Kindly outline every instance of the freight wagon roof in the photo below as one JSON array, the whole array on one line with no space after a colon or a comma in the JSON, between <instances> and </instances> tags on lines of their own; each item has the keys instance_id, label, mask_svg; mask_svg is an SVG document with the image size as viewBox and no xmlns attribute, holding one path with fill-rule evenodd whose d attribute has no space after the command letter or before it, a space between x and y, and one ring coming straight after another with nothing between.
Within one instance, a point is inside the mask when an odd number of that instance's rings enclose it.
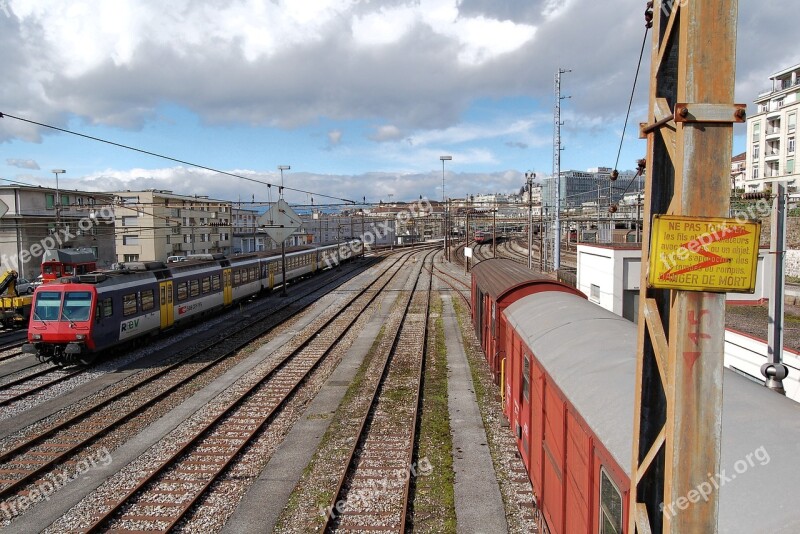
<instances>
[{"instance_id":1,"label":"freight wagon roof","mask_svg":"<svg viewBox=\"0 0 800 534\"><path fill-rule=\"evenodd\" d=\"M636 325L582 298L562 292L532 294L505 309L506 317L563 393L629 476L631 467L637 339ZM721 468L729 479L720 489L719 532L800 532L800 522L794 490L800 475L800 405L726 369L724 373ZM746 462L747 468L741 473L737 473L737 466L741 469Z\"/></svg>"},{"instance_id":2,"label":"freight wagon roof","mask_svg":"<svg viewBox=\"0 0 800 534\"><path fill-rule=\"evenodd\" d=\"M513 289L530 284L541 283L561 284L557 280L531 270L509 259L498 258L481 261L472 268L472 275L481 291L490 295L493 300L497 300Z\"/></svg>"}]
</instances>

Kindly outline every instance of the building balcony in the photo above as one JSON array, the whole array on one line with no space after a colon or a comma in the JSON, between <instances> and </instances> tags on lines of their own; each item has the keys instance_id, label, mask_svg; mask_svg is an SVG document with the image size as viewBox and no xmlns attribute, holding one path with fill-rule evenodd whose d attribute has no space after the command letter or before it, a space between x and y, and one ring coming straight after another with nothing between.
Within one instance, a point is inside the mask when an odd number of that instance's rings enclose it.
<instances>
[{"instance_id":1,"label":"building balcony","mask_svg":"<svg viewBox=\"0 0 800 534\"><path fill-rule=\"evenodd\" d=\"M781 133L781 128L779 127L774 127L772 128L767 128L765 132L766 139L772 138L779 137Z\"/></svg>"},{"instance_id":2,"label":"building balcony","mask_svg":"<svg viewBox=\"0 0 800 534\"><path fill-rule=\"evenodd\" d=\"M777 151L765 152L764 157L764 161L775 161L779 159L780 157L780 152L776 150Z\"/></svg>"}]
</instances>

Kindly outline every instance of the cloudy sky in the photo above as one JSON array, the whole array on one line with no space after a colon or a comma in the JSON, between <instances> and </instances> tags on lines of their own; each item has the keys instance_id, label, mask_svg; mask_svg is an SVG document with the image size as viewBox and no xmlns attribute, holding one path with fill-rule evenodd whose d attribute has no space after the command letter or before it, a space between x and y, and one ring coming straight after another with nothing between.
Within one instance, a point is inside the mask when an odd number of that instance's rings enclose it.
<instances>
[{"instance_id":1,"label":"cloudy sky","mask_svg":"<svg viewBox=\"0 0 800 534\"><path fill-rule=\"evenodd\" d=\"M331 0L0 0L0 44L4 53L0 80L0 112L98 137L197 164L271 182L279 182L277 165L292 165L284 175L286 185L333 197L371 200L441 198L441 154L453 155L446 165L446 196L518 190L528 169L543 175L552 172L553 80L559 66L573 71L563 76L563 141L562 170L614 165L642 38L644 0ZM39 127L7 117L0 120L0 179L54 185L53 168L68 170L60 179L61 187L101 190L158 188L233 200L268 200L265 186ZM795 27L800 0L740 1L736 101L751 104L757 93L769 86L769 74L800 62ZM649 70L647 52L618 168L631 169L647 149L635 130L645 115ZM736 128L735 153L744 150L744 130ZM294 194L289 201L309 202L309 195Z\"/></svg>"}]
</instances>

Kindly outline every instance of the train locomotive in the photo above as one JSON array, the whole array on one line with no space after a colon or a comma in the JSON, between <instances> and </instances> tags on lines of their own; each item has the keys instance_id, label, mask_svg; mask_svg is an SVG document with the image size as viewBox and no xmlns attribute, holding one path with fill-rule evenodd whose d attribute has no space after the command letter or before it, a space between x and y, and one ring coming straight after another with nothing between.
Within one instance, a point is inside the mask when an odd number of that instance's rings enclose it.
<instances>
[{"instance_id":1,"label":"train locomotive","mask_svg":"<svg viewBox=\"0 0 800 534\"><path fill-rule=\"evenodd\" d=\"M482 261L483 271L473 275L473 321L489 361L501 385L503 408L530 480L537 504L536 520L539 531L553 534L592 533L629 533L629 502L633 433L637 339L637 325L587 300L584 295L554 280L549 284L531 271L528 283L509 273L503 260ZM724 370L721 466L697 492L719 492L719 532L800 532L800 517L792 487L800 477L800 405L737 373ZM666 518L681 513L697 494L648 512ZM487 287L490 279L496 287Z\"/></svg>"},{"instance_id":2,"label":"train locomotive","mask_svg":"<svg viewBox=\"0 0 800 534\"><path fill-rule=\"evenodd\" d=\"M36 289L28 329L28 343L23 346L23 352L34 353L41 360L63 364L88 363L99 353L122 344L130 343L200 318L283 283L281 256L273 250L229 257L221 255L201 255L187 261L165 265L160 262L132 262L121 264L115 270L91 272L57 279ZM286 277L289 281L338 264L360 254L362 250L361 240L348 240L336 245L317 247L300 247L286 250Z\"/></svg>"}]
</instances>

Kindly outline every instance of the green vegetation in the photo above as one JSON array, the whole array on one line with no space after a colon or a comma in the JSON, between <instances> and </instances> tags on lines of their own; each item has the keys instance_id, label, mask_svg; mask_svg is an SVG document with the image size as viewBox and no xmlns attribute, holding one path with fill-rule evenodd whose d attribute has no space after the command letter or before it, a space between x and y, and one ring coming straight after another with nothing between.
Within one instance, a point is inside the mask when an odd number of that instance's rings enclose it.
<instances>
[{"instance_id":1,"label":"green vegetation","mask_svg":"<svg viewBox=\"0 0 800 534\"><path fill-rule=\"evenodd\" d=\"M441 299L437 296L431 301L431 314L434 325L433 336L429 337L428 353L424 372L425 380L423 394L418 453L418 463L426 458L432 468L430 475L417 477L414 504L414 532L456 532L456 520L454 502L454 479L451 432L448 405L447 372L447 361Z\"/></svg>"}]
</instances>

